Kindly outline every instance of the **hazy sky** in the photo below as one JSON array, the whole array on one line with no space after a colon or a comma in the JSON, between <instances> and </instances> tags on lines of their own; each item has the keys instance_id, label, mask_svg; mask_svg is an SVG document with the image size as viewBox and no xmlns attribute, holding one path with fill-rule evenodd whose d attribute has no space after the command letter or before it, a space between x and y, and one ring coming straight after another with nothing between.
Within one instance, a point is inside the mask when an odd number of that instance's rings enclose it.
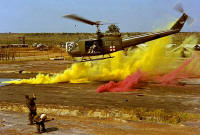
<instances>
[{"instance_id":1,"label":"hazy sky","mask_svg":"<svg viewBox=\"0 0 200 135\"><path fill-rule=\"evenodd\" d=\"M180 1L172 0L0 0L0 33L7 32L33 32L31 33L38 32L96 32L96 27L85 24L80 23L72 20L62 18L63 15L73 13L86 18L93 20L93 21L102 20L106 22L118 23L121 32L135 32L154 31L155 29L162 28L182 15L173 9L173 7L177 2L181 1L186 12L195 19L195 21L192 26L185 25L182 31L200 31L200 0L178 0ZM106 25L101 29L105 30ZM74 27L76 23L77 27Z\"/></svg>"}]
</instances>

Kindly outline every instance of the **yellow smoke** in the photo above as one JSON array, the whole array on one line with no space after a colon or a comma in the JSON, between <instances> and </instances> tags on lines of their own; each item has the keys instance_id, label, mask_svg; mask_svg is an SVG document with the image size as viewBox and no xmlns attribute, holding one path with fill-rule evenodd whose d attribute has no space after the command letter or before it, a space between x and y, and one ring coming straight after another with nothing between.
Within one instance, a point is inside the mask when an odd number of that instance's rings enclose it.
<instances>
[{"instance_id":1,"label":"yellow smoke","mask_svg":"<svg viewBox=\"0 0 200 135\"><path fill-rule=\"evenodd\" d=\"M20 83L37 84L49 84L62 82L77 83L85 83L93 81L108 81L112 80L119 81L125 79L129 75L135 72L139 69L140 71L148 73L148 75L153 75L162 74L167 72L177 67L181 63L177 63L177 58L181 58L176 55L171 55L171 54L166 57L166 45L171 42L171 36L166 36L168 37L161 38L147 43L147 47L142 50L138 48L134 49L128 49L128 55L126 56L122 50L111 55L115 58L98 61L71 64L73 65L62 73L52 75L54 76L39 74L34 78L29 79L25 79L18 81L11 81L8 83L22 84Z\"/></svg>"},{"instance_id":2,"label":"yellow smoke","mask_svg":"<svg viewBox=\"0 0 200 135\"><path fill-rule=\"evenodd\" d=\"M188 37L182 42L182 44L178 46L178 47L173 50L172 50L174 54L175 55L179 55L180 57L184 55L187 57L192 55L192 54L194 50L192 45L194 45L198 43L198 38L194 35L192 35ZM192 46L189 46L190 45Z\"/></svg>"},{"instance_id":3,"label":"yellow smoke","mask_svg":"<svg viewBox=\"0 0 200 135\"><path fill-rule=\"evenodd\" d=\"M191 75L199 75L199 71L200 65L198 53L197 56L194 51L194 47L192 46L189 47L188 45L189 48L188 49L185 45L189 44L190 45L194 45L198 43L198 37L194 36L196 35L193 35L189 36L189 37L185 39L181 45L181 49L180 49L176 52L179 53L181 56L183 52L184 53L185 53L186 56L191 56L193 55L197 57L185 68L185 72L190 74ZM187 49L184 49L185 48Z\"/></svg>"},{"instance_id":4,"label":"yellow smoke","mask_svg":"<svg viewBox=\"0 0 200 135\"><path fill-rule=\"evenodd\" d=\"M67 69L62 73L56 74L52 76L49 75L39 74L34 78L28 79L24 79L20 81L12 81L8 83L22 84L20 83L39 84L49 84L61 82L80 83L84 83L92 81L106 81L115 80L117 81L122 80L126 77L134 72L138 69L147 73L152 74L157 73L160 68L164 65L168 65L166 64L169 63L171 59L166 59L165 56L165 47L170 41L170 37L163 37L165 38L158 39L147 43L147 47L142 50L140 49L131 50L131 49L128 50L128 54L129 55L125 56L123 51L118 52L111 54L115 57L112 59L108 59L100 61L80 63L76 63L71 66L72 67Z\"/></svg>"}]
</instances>

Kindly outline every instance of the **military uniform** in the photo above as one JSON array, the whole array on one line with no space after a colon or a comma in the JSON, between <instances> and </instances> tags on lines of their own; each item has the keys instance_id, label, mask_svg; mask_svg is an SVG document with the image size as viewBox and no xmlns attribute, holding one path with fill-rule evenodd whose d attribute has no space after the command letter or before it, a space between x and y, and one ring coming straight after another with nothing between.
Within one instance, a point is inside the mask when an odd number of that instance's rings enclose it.
<instances>
[{"instance_id":1,"label":"military uniform","mask_svg":"<svg viewBox=\"0 0 200 135\"><path fill-rule=\"evenodd\" d=\"M41 133L40 130L40 125L42 127L41 131L44 132L46 131L44 123L47 118L46 114L42 114L40 115L36 115L33 120L34 120L35 123L37 128L37 132L40 133Z\"/></svg>"},{"instance_id":2,"label":"military uniform","mask_svg":"<svg viewBox=\"0 0 200 135\"><path fill-rule=\"evenodd\" d=\"M29 109L29 114L28 115L31 126L33 124L33 120L34 116L38 115L37 114L36 109L36 104L35 103L36 97L34 96L30 98L28 95L25 96L26 100L26 104Z\"/></svg>"}]
</instances>

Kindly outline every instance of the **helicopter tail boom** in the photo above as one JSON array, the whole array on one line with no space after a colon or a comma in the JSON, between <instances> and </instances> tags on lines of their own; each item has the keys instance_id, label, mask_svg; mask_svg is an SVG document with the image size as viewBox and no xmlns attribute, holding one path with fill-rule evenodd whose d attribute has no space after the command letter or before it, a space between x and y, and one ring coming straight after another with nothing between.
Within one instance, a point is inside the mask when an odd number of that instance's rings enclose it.
<instances>
[{"instance_id":1,"label":"helicopter tail boom","mask_svg":"<svg viewBox=\"0 0 200 135\"><path fill-rule=\"evenodd\" d=\"M131 37L127 39L123 39L122 42L123 49L124 48L132 46L135 46L139 44L147 42L153 40L163 37L174 34L180 32L180 31L184 25L188 18L188 15L184 13L182 15L177 21L171 28L171 29L163 31L158 32L148 33L140 35L138 35Z\"/></svg>"},{"instance_id":2,"label":"helicopter tail boom","mask_svg":"<svg viewBox=\"0 0 200 135\"><path fill-rule=\"evenodd\" d=\"M188 15L184 13L183 14L171 28L171 30L179 30L180 31L184 25L187 19L188 19Z\"/></svg>"}]
</instances>

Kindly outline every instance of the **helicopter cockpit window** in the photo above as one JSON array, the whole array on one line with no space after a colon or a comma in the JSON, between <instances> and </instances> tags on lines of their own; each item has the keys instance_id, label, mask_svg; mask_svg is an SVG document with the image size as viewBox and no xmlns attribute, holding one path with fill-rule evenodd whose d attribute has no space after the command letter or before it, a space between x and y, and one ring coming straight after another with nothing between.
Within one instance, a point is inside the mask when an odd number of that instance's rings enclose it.
<instances>
[{"instance_id":1,"label":"helicopter cockpit window","mask_svg":"<svg viewBox=\"0 0 200 135\"><path fill-rule=\"evenodd\" d=\"M67 52L71 52L73 48L77 46L77 43L73 42L66 42L66 50Z\"/></svg>"}]
</instances>

